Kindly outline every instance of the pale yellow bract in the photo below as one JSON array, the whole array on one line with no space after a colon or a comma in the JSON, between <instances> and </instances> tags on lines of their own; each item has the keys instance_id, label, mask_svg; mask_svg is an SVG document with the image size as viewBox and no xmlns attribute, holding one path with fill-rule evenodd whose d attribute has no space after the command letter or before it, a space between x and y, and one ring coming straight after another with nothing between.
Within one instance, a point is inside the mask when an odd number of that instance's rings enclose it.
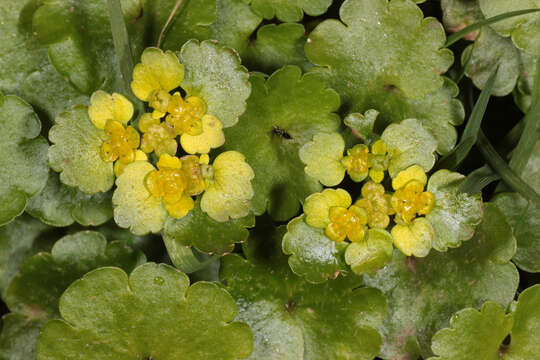
<instances>
[{"instance_id":1,"label":"pale yellow bract","mask_svg":"<svg viewBox=\"0 0 540 360\"><path fill-rule=\"evenodd\" d=\"M302 162L306 164L305 171L308 175L316 179L326 186L334 186L338 184L343 180L345 173L345 168L341 162L345 147L345 142L339 133L318 133L313 138L313 140L303 145L299 151L299 155Z\"/></svg>"},{"instance_id":2,"label":"pale yellow bract","mask_svg":"<svg viewBox=\"0 0 540 360\"><path fill-rule=\"evenodd\" d=\"M411 224L407 225L397 224L392 228L391 232L395 246L404 254L408 256L424 257L428 255L432 246L432 242L434 238L434 230L430 223L424 218L416 218Z\"/></svg>"},{"instance_id":3,"label":"pale yellow bract","mask_svg":"<svg viewBox=\"0 0 540 360\"><path fill-rule=\"evenodd\" d=\"M136 161L127 165L121 175L117 178L116 183L117 187L113 195L114 215L115 222L121 227L130 229L133 234L138 235L143 235L151 232L156 233L161 230L167 217L167 212L163 206L161 200L151 195L145 185L145 179L149 173L156 170L153 165L146 161Z\"/></svg>"},{"instance_id":4,"label":"pale yellow bract","mask_svg":"<svg viewBox=\"0 0 540 360\"><path fill-rule=\"evenodd\" d=\"M413 180L417 180L425 186L427 182L427 176L424 170L420 165L414 165L410 167L398 173L398 174L392 181L392 186L395 191L405 186L409 181Z\"/></svg>"},{"instance_id":5,"label":"pale yellow bract","mask_svg":"<svg viewBox=\"0 0 540 360\"><path fill-rule=\"evenodd\" d=\"M190 154L205 154L209 153L211 149L221 147L225 142L225 137L223 131L223 124L216 117L209 115L204 115L202 119L202 133L199 135L193 136L186 133L182 134L180 138L180 142L183 149Z\"/></svg>"},{"instance_id":6,"label":"pale yellow bract","mask_svg":"<svg viewBox=\"0 0 540 360\"><path fill-rule=\"evenodd\" d=\"M91 105L88 108L88 112L90 119L96 128L100 129L104 129L108 120L114 120L126 125L132 117L134 111L133 106L129 100L122 95L117 93L109 94L101 89L92 94L90 101Z\"/></svg>"},{"instance_id":7,"label":"pale yellow bract","mask_svg":"<svg viewBox=\"0 0 540 360\"><path fill-rule=\"evenodd\" d=\"M252 169L246 161L244 155L236 151L227 151L217 156L213 163L206 172L205 179L207 185L200 204L202 211L206 213L213 219L220 222L224 222L230 219L236 219L244 217L248 215L250 211L250 206L249 201L254 194L251 182L255 175Z\"/></svg>"},{"instance_id":8,"label":"pale yellow bract","mask_svg":"<svg viewBox=\"0 0 540 360\"><path fill-rule=\"evenodd\" d=\"M133 80L131 84L132 90L136 97L143 101L147 102L151 100L151 96L157 91L162 90L168 92L180 86L184 78L184 67L179 61L176 55L171 51L164 52L160 49L151 47L144 50L141 58L141 62L134 67L133 74Z\"/></svg>"},{"instance_id":9,"label":"pale yellow bract","mask_svg":"<svg viewBox=\"0 0 540 360\"><path fill-rule=\"evenodd\" d=\"M306 223L311 226L318 228L324 228L331 223L330 216L330 208L335 207L342 207L346 209L351 205L352 201L351 197L348 192L342 189L325 189L324 191L310 195L305 201L303 208L306 216Z\"/></svg>"},{"instance_id":10,"label":"pale yellow bract","mask_svg":"<svg viewBox=\"0 0 540 360\"><path fill-rule=\"evenodd\" d=\"M125 168L128 164L118 161L114 163L114 172L116 177L119 177L123 172ZM146 154L142 151L140 150L136 150L135 155L134 161L145 161L148 159Z\"/></svg>"}]
</instances>

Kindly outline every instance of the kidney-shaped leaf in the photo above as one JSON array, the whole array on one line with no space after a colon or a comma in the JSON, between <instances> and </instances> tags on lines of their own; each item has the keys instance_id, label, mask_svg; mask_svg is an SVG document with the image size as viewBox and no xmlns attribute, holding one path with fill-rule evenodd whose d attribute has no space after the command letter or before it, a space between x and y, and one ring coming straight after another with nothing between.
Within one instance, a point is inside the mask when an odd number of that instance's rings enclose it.
<instances>
[{"instance_id":1,"label":"kidney-shaped leaf","mask_svg":"<svg viewBox=\"0 0 540 360\"><path fill-rule=\"evenodd\" d=\"M37 360L73 359L88 360L110 358L118 360L147 359L237 359L246 358L252 351L253 341L251 331L245 323L233 322L237 309L234 300L227 292L214 283L199 282L189 287L189 278L183 273L169 266L147 263L135 269L129 277L119 268L106 267L92 271L70 286L62 296L60 302L60 310L63 320L52 320L45 325L38 341Z\"/></svg>"}]
</instances>

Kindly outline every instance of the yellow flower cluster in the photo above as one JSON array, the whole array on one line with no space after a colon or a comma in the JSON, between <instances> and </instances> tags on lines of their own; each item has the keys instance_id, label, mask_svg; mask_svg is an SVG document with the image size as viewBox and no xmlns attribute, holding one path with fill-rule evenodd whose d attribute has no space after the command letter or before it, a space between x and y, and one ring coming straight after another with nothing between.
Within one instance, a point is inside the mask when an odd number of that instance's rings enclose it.
<instances>
[{"instance_id":1,"label":"yellow flower cluster","mask_svg":"<svg viewBox=\"0 0 540 360\"><path fill-rule=\"evenodd\" d=\"M383 185L373 181L368 181L362 186L360 198L352 205L351 195L343 189L326 189L320 193L316 193L309 196L304 203L304 211L306 218L306 223L316 228L325 229L326 236L333 241L343 241L348 238L352 242L361 242L365 240L366 228L387 229L390 225L391 215L395 215L394 220L395 224L391 231L395 246L407 255L426 256L430 249L433 237L433 229L430 223L423 216L432 211L435 205L435 197L430 191L423 191L428 179L422 167L414 165L399 173L392 181L393 193L387 193ZM361 148L361 152L353 151L349 152L350 157L358 156L353 161L359 164L368 157L363 154L369 154L367 147Z\"/></svg>"},{"instance_id":2,"label":"yellow flower cluster","mask_svg":"<svg viewBox=\"0 0 540 360\"><path fill-rule=\"evenodd\" d=\"M151 197L158 198L171 217L182 218L194 208L193 196L204 193L201 199L201 209L217 221L226 221L230 218L241 218L249 213L249 201L253 195L251 184L254 174L242 155L233 151L221 153L210 166L208 153L214 148L222 146L225 141L222 123L218 118L207 113L207 104L202 98L195 96L183 97L178 89L184 78L184 67L174 53L154 48L148 48L143 52L140 63L134 67L131 88L135 96L147 104L151 111L141 114L136 122L138 131L127 123L133 118L134 108L130 101L121 94L98 91L92 95L88 113L91 121L99 129L104 130L104 140L101 147L101 159L106 162L115 162L114 169L117 177L121 176L127 166L134 161L148 161L146 154L154 153L159 159L156 170L151 171L144 179L144 187ZM187 155L178 158L179 143Z\"/></svg>"},{"instance_id":3,"label":"yellow flower cluster","mask_svg":"<svg viewBox=\"0 0 540 360\"><path fill-rule=\"evenodd\" d=\"M371 153L368 146L363 144L357 144L352 148L347 150L347 155L342 159L342 163L352 180L356 182L362 181L369 175L372 181L379 183L384 179L384 173L388 167L388 160L386 146L383 140L378 140L371 146Z\"/></svg>"}]
</instances>

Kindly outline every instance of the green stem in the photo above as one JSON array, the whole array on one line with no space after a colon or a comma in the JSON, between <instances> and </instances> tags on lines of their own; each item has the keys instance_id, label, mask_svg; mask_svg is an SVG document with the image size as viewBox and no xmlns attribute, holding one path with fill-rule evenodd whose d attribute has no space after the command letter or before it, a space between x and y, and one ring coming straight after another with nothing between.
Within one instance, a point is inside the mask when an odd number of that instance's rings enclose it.
<instances>
[{"instance_id":1,"label":"green stem","mask_svg":"<svg viewBox=\"0 0 540 360\"><path fill-rule=\"evenodd\" d=\"M182 3L182 0L177 0L177 1L173 8L160 33L158 38L157 47L160 48L164 34L166 30L172 21L179 8Z\"/></svg>"}]
</instances>

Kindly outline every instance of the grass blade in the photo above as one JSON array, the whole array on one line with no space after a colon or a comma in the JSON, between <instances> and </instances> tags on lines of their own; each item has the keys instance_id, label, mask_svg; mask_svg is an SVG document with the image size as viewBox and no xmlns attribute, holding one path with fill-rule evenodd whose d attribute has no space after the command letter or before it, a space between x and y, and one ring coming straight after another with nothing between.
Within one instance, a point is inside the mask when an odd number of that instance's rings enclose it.
<instances>
[{"instance_id":1,"label":"grass blade","mask_svg":"<svg viewBox=\"0 0 540 360\"><path fill-rule=\"evenodd\" d=\"M113 40L116 56L126 92L125 93L131 94L130 85L132 78L132 73L134 65L128 34L121 6L120 0L108 0L109 14L110 21Z\"/></svg>"},{"instance_id":2,"label":"grass blade","mask_svg":"<svg viewBox=\"0 0 540 360\"><path fill-rule=\"evenodd\" d=\"M498 153L481 130L478 132L478 140L477 145L485 160L489 165L501 178L510 188L519 193L540 208L540 195L531 187L520 178L509 166Z\"/></svg>"},{"instance_id":3,"label":"grass blade","mask_svg":"<svg viewBox=\"0 0 540 360\"><path fill-rule=\"evenodd\" d=\"M454 150L442 158L437 165L437 169L456 169L459 164L465 159L476 142L478 133L487 107L498 70L498 66L497 68L490 77L475 104L458 145L454 149Z\"/></svg>"},{"instance_id":4,"label":"grass blade","mask_svg":"<svg viewBox=\"0 0 540 360\"><path fill-rule=\"evenodd\" d=\"M447 47L448 47L461 39L468 34L477 30L484 26L492 24L512 17L519 16L531 13L540 11L540 9L528 9L524 10L521 10L504 13L475 23L470 25L459 31L449 36L445 45Z\"/></svg>"}]
</instances>

